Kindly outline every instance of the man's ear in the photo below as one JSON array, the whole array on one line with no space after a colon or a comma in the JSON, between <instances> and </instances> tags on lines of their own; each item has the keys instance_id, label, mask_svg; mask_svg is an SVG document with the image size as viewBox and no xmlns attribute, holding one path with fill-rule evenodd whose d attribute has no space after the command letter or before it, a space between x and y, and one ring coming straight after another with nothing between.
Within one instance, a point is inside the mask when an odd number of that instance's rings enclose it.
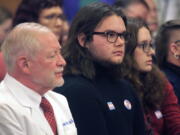
<instances>
[{"instance_id":1,"label":"man's ear","mask_svg":"<svg viewBox=\"0 0 180 135\"><path fill-rule=\"evenodd\" d=\"M80 33L77 38L78 38L78 40L79 44L83 47L85 47L86 39L86 35L84 33Z\"/></svg>"},{"instance_id":2,"label":"man's ear","mask_svg":"<svg viewBox=\"0 0 180 135\"><path fill-rule=\"evenodd\" d=\"M16 63L17 61L17 65L20 70L25 73L29 73L30 72L29 67L30 69L29 64L29 63L28 59L24 56L20 56L17 60Z\"/></svg>"},{"instance_id":3,"label":"man's ear","mask_svg":"<svg viewBox=\"0 0 180 135\"><path fill-rule=\"evenodd\" d=\"M178 48L176 44L175 43L171 43L169 47L171 53L174 55L177 53Z\"/></svg>"},{"instance_id":4,"label":"man's ear","mask_svg":"<svg viewBox=\"0 0 180 135\"><path fill-rule=\"evenodd\" d=\"M170 52L172 55L173 55L175 59L180 59L180 54L178 50L178 46L174 43L173 43L169 46Z\"/></svg>"}]
</instances>

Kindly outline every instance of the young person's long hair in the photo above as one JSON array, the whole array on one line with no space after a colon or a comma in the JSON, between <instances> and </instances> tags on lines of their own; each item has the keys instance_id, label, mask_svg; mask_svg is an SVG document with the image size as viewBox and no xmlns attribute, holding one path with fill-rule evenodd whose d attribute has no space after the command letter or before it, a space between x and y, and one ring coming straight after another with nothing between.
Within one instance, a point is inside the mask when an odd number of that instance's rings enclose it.
<instances>
[{"instance_id":1,"label":"young person's long hair","mask_svg":"<svg viewBox=\"0 0 180 135\"><path fill-rule=\"evenodd\" d=\"M90 79L94 78L96 73L95 72L94 63L92 59L92 57L87 48L81 46L78 41L78 36L79 34L83 34L85 35L84 44L85 44L92 41L92 34L99 23L105 18L109 16L115 15L120 16L124 21L126 26L126 19L122 12L119 10L117 10L109 5L102 3L94 3L86 6L80 9L78 13L75 17L71 25L69 32L67 43L63 48L62 52L64 57L68 64L67 65L65 69L65 74L83 75L84 76Z\"/></svg>"},{"instance_id":2,"label":"young person's long hair","mask_svg":"<svg viewBox=\"0 0 180 135\"><path fill-rule=\"evenodd\" d=\"M149 72L143 73L138 70L136 61L134 59L134 51L138 44L138 40L137 42L138 36L138 32L140 28L144 27L148 29L149 29L145 22L141 21L143 20L133 19L129 19L128 22L127 29L130 33L131 31L131 37L128 42L126 46L126 54L125 59L123 63L124 67L124 75L126 79L130 80L134 86L139 96L143 107L145 112L147 113L149 109L150 110L155 109L159 109L161 106L164 96L163 89L164 91L167 82L165 78L165 76L155 64L153 64L152 70Z\"/></svg>"}]
</instances>

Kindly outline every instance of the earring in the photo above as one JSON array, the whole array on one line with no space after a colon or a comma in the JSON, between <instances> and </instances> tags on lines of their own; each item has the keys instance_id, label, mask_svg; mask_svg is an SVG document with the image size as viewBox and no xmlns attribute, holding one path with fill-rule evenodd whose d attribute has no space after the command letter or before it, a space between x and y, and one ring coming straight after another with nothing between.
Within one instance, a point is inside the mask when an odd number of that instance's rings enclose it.
<instances>
[{"instance_id":1,"label":"earring","mask_svg":"<svg viewBox=\"0 0 180 135\"><path fill-rule=\"evenodd\" d=\"M174 56L176 59L180 59L180 55L176 54L174 54Z\"/></svg>"}]
</instances>

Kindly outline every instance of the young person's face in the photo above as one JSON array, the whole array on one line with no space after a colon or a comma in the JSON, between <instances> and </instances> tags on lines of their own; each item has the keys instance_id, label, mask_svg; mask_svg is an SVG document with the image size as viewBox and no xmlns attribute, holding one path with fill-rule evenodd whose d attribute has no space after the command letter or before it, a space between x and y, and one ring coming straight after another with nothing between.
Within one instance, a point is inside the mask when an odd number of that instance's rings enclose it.
<instances>
[{"instance_id":1,"label":"young person's face","mask_svg":"<svg viewBox=\"0 0 180 135\"><path fill-rule=\"evenodd\" d=\"M64 23L63 16L63 10L58 6L54 6L56 7L47 8L43 9L40 13L39 15L39 19L38 22L43 25L47 27L52 30L53 33L57 36L58 40L59 40L62 34L63 28L62 29L63 25L63 21Z\"/></svg>"},{"instance_id":2,"label":"young person's face","mask_svg":"<svg viewBox=\"0 0 180 135\"><path fill-rule=\"evenodd\" d=\"M113 15L103 19L97 26L94 31L95 32L104 32L108 33L109 36L107 38L107 34L93 34L92 37L92 41L86 45L94 59L97 61L114 64L120 64L122 61L124 57L125 49L125 39L121 36L120 38L118 35L117 40L113 40L117 38L115 38L116 33L121 33L126 32L126 28L123 20L121 17L114 15Z\"/></svg>"},{"instance_id":3,"label":"young person's face","mask_svg":"<svg viewBox=\"0 0 180 135\"><path fill-rule=\"evenodd\" d=\"M152 57L153 56L155 52L153 48L152 47L151 41L152 42L150 31L147 28L143 27L139 29L138 34L138 44L134 51L134 58L137 64L138 67L138 71L139 70L143 72L148 72L152 70L152 66L153 62Z\"/></svg>"}]
</instances>

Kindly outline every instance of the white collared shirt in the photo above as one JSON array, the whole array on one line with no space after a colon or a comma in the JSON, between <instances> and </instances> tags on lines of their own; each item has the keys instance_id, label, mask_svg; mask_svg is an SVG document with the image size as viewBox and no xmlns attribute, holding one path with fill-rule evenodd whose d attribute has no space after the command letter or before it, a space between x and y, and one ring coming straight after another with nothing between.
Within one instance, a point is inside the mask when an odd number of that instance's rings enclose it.
<instances>
[{"instance_id":1,"label":"white collared shirt","mask_svg":"<svg viewBox=\"0 0 180 135\"><path fill-rule=\"evenodd\" d=\"M53 135L53 133L40 107L41 97L41 95L40 95L31 89L25 86L21 83L11 76L7 74L2 82L1 81L0 88L0 133L1 131L3 135L11 135L11 131L13 134L20 135ZM77 135L76 127L75 126L67 101L65 97L52 91L48 91L44 96L46 97L51 104L53 108L56 120L58 131L60 135ZM6 119L7 123L2 120Z\"/></svg>"}]
</instances>

